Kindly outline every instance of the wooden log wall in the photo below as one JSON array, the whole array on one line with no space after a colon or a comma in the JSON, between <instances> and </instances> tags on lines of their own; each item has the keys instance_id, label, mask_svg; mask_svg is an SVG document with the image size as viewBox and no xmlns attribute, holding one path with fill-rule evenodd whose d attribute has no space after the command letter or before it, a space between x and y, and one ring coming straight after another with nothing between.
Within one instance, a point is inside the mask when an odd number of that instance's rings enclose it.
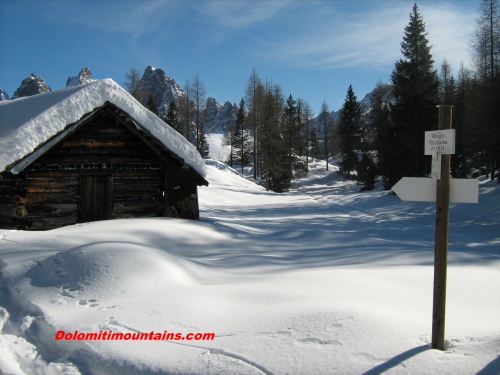
<instances>
[{"instance_id":1,"label":"wooden log wall","mask_svg":"<svg viewBox=\"0 0 500 375\"><path fill-rule=\"evenodd\" d=\"M77 199L78 183L78 174L74 171L31 171L24 173L23 179L15 179L9 180L15 185L14 192L11 196L11 201L15 208L11 222L12 226L18 229L29 229L33 230L42 229L51 229L63 226L77 223L77 213L78 203Z\"/></svg>"},{"instance_id":2,"label":"wooden log wall","mask_svg":"<svg viewBox=\"0 0 500 375\"><path fill-rule=\"evenodd\" d=\"M199 208L198 203L197 188L196 184L193 184L184 171L177 169L168 169L166 173L165 184L165 205L167 209L167 216L172 217L199 220Z\"/></svg>"},{"instance_id":3,"label":"wooden log wall","mask_svg":"<svg viewBox=\"0 0 500 375\"><path fill-rule=\"evenodd\" d=\"M23 208L16 205L15 198L18 192L16 188L16 181L22 177L20 176L15 176L9 173L5 172L0 174L0 228L9 229L16 227L15 220L26 218L27 214Z\"/></svg>"},{"instance_id":4,"label":"wooden log wall","mask_svg":"<svg viewBox=\"0 0 500 375\"><path fill-rule=\"evenodd\" d=\"M133 173L126 171L116 171L113 180L113 218L127 218L148 217L163 216L164 210L164 202L163 198L164 192L163 175L163 170L144 170Z\"/></svg>"},{"instance_id":5,"label":"wooden log wall","mask_svg":"<svg viewBox=\"0 0 500 375\"><path fill-rule=\"evenodd\" d=\"M82 193L82 176L111 176L112 187L108 192L112 214L105 217L114 219L165 216L199 219L197 183L166 153L160 157L156 145L150 145L148 140L139 136L137 130L128 127L109 109L103 108L96 116L42 155L22 173L15 176L9 173L3 173L0 179L0 227L37 230L45 230L78 223L82 216L82 198L93 195Z\"/></svg>"}]
</instances>

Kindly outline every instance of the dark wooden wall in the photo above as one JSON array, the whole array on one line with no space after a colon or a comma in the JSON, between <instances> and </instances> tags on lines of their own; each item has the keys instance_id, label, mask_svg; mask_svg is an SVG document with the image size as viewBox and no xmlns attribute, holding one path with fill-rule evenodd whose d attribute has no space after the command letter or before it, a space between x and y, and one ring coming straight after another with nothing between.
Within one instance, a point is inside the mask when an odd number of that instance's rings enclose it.
<instances>
[{"instance_id":1,"label":"dark wooden wall","mask_svg":"<svg viewBox=\"0 0 500 375\"><path fill-rule=\"evenodd\" d=\"M183 171L178 169L169 169L166 174L165 183L166 192L165 197L166 216L179 218L183 218L195 220L199 220L199 212L197 192L197 185L192 183Z\"/></svg>"},{"instance_id":2,"label":"dark wooden wall","mask_svg":"<svg viewBox=\"0 0 500 375\"><path fill-rule=\"evenodd\" d=\"M168 154L160 155L158 149L126 124L109 109L103 108L99 113L44 154L17 176L4 172L0 181L0 226L27 229L50 229L82 222L107 219L166 216L195 219L199 219L197 184L181 167L175 160L170 160Z\"/></svg>"}]
</instances>

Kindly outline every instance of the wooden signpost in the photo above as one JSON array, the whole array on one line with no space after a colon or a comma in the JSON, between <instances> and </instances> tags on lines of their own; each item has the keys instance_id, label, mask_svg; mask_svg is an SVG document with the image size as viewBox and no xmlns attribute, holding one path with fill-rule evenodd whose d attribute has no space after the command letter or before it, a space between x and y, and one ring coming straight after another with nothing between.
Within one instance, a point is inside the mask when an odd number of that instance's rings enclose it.
<instances>
[{"instance_id":1,"label":"wooden signpost","mask_svg":"<svg viewBox=\"0 0 500 375\"><path fill-rule=\"evenodd\" d=\"M478 180L470 179L450 179L450 154L455 154L455 131L452 127L452 106L446 105L439 105L438 131L425 132L425 155L433 155L433 178L419 178L403 177L392 189L402 200L413 201L436 201L435 258L434 269L432 339L431 346L435 349L444 350L447 265L449 213L449 202L472 203L478 203Z\"/></svg>"},{"instance_id":2,"label":"wooden signpost","mask_svg":"<svg viewBox=\"0 0 500 375\"><path fill-rule=\"evenodd\" d=\"M444 350L446 293L447 271L448 235L449 218L450 174L450 154L441 154L441 177L437 180L436 203L436 221L435 244L434 278L433 301L432 339L431 343L431 347L435 349ZM439 109L438 130L452 129L452 106L448 106L440 105Z\"/></svg>"}]
</instances>

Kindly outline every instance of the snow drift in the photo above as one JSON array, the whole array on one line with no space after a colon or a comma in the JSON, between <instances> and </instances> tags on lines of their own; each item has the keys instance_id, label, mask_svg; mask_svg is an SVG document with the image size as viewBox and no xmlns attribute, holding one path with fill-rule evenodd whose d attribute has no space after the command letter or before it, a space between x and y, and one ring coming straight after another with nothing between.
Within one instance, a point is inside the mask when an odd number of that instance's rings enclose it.
<instances>
[{"instance_id":1,"label":"snow drift","mask_svg":"<svg viewBox=\"0 0 500 375\"><path fill-rule=\"evenodd\" d=\"M500 274L499 263L500 241L500 188L496 182L481 181L478 205L455 204L451 206L446 339L447 351L430 350L432 308L434 204L404 201L384 190L361 193L354 182L342 180L335 171L325 172L323 163L313 163L308 178L297 182L290 194L269 193L218 161L208 161L207 171L210 187L200 189L201 222L195 222L165 218L107 221L83 224L42 232L0 231L0 265L2 273L0 300L0 368L4 373L25 374L187 374L476 374L497 374L500 369L500 324ZM215 332L215 340L190 341L54 340L56 331L83 332Z\"/></svg>"}]
</instances>

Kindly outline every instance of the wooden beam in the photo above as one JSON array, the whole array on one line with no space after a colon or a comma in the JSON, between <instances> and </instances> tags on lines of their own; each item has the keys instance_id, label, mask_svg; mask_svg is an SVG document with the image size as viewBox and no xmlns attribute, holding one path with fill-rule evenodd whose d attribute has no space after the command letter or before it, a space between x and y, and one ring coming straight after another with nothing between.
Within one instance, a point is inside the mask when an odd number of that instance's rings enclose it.
<instances>
[{"instance_id":1,"label":"wooden beam","mask_svg":"<svg viewBox=\"0 0 500 375\"><path fill-rule=\"evenodd\" d=\"M78 204L31 204L33 205L21 206L26 207L27 213L31 218L39 217L46 218L55 217L59 217L71 215L76 215L78 211Z\"/></svg>"},{"instance_id":2,"label":"wooden beam","mask_svg":"<svg viewBox=\"0 0 500 375\"><path fill-rule=\"evenodd\" d=\"M50 218L36 218L32 220L28 220L27 224L28 230L46 230L58 228L69 225L73 225L77 223L77 215L71 215L69 216Z\"/></svg>"}]
</instances>

